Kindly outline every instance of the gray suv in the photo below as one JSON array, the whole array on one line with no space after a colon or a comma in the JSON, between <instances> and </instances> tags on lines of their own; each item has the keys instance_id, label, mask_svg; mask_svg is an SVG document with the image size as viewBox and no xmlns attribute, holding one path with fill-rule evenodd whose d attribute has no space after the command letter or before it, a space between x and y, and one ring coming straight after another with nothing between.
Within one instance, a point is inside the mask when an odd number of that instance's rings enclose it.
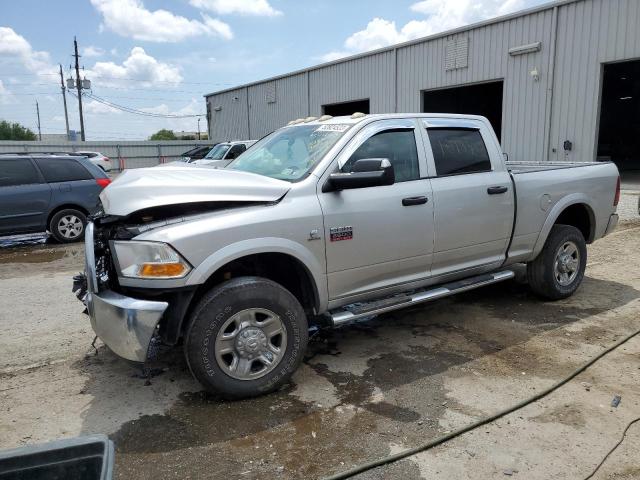
<instances>
[{"instance_id":1,"label":"gray suv","mask_svg":"<svg viewBox=\"0 0 640 480\"><path fill-rule=\"evenodd\" d=\"M0 155L0 235L28 233L48 230L58 242L68 243L82 239L87 220L87 216L95 211L99 201L98 195L110 182L109 177L98 167L85 158L65 155L15 155Z\"/></svg>"}]
</instances>

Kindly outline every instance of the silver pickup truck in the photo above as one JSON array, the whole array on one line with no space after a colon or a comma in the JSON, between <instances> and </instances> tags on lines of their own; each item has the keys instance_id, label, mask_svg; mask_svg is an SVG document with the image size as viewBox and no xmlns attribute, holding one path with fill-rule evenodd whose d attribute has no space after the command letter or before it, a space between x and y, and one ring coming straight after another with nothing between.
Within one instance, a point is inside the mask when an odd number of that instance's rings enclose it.
<instances>
[{"instance_id":1,"label":"silver pickup truck","mask_svg":"<svg viewBox=\"0 0 640 480\"><path fill-rule=\"evenodd\" d=\"M554 300L571 296L581 284L587 260L586 245L614 230L617 223L616 207L619 196L619 173L613 163L508 163L486 118L466 115L420 114L355 115L351 117L326 117L301 119L268 135L223 169L196 169L179 166L125 171L101 194L102 210L86 229L86 275L77 276L76 292L86 302L94 331L112 351L127 359L144 363L158 344L175 345L182 343L191 373L208 389L234 399L272 391L286 382L304 357L310 327L331 327L512 278L514 263L526 263L529 287L543 298Z\"/></svg>"}]
</instances>

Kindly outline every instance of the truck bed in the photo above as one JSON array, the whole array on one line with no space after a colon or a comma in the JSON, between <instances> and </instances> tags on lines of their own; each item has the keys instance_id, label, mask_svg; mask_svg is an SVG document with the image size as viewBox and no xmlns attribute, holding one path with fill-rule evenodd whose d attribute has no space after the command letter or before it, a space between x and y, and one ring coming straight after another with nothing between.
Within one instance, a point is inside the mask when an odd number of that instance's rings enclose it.
<instances>
[{"instance_id":1,"label":"truck bed","mask_svg":"<svg viewBox=\"0 0 640 480\"><path fill-rule=\"evenodd\" d=\"M610 162L580 162L558 161L552 162L544 161L505 161L506 165L509 172L513 174L517 174L542 171L575 168L585 167L599 165Z\"/></svg>"}]
</instances>

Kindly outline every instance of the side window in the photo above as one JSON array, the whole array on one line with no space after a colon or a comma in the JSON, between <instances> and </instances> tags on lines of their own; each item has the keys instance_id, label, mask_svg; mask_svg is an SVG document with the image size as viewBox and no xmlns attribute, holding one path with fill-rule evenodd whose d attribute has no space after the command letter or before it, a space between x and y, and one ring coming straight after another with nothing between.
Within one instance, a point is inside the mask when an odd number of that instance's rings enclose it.
<instances>
[{"instance_id":1,"label":"side window","mask_svg":"<svg viewBox=\"0 0 640 480\"><path fill-rule=\"evenodd\" d=\"M36 169L30 159L26 158L20 158L18 159L0 159L0 187L33 184L38 184L42 182Z\"/></svg>"},{"instance_id":2,"label":"side window","mask_svg":"<svg viewBox=\"0 0 640 480\"><path fill-rule=\"evenodd\" d=\"M93 177L86 168L77 161L73 159L53 158L36 158L35 160L43 174L47 182L51 183L93 179Z\"/></svg>"},{"instance_id":3,"label":"side window","mask_svg":"<svg viewBox=\"0 0 640 480\"><path fill-rule=\"evenodd\" d=\"M394 167L396 182L406 181L419 179L419 164L416 143L413 129L394 129L380 132L367 139L352 155L342 168L342 172L350 172L354 163L358 160L368 158L387 158Z\"/></svg>"},{"instance_id":4,"label":"side window","mask_svg":"<svg viewBox=\"0 0 640 480\"><path fill-rule=\"evenodd\" d=\"M243 144L237 144L230 149L225 158L225 159L229 160L237 158L238 156L246 150L246 146Z\"/></svg>"},{"instance_id":5,"label":"side window","mask_svg":"<svg viewBox=\"0 0 640 480\"><path fill-rule=\"evenodd\" d=\"M439 176L485 172L491 171L491 162L485 145L479 130L470 129L428 128L427 130L434 157L437 175Z\"/></svg>"}]
</instances>

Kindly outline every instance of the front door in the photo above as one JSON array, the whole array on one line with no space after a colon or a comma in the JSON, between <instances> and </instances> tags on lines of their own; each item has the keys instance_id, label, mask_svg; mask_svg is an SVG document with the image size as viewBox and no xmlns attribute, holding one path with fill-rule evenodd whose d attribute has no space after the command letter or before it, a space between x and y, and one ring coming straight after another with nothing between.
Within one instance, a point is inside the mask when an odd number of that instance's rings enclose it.
<instances>
[{"instance_id":1,"label":"front door","mask_svg":"<svg viewBox=\"0 0 640 480\"><path fill-rule=\"evenodd\" d=\"M348 173L356 160L367 158L388 158L394 168L396 180L394 185L353 189L323 193L320 181L318 192L324 218L329 296L331 300L354 300L375 291L428 278L433 248L433 206L430 182L426 177L426 159L421 137L416 132L419 125L412 119L374 121L362 129L338 157L336 168Z\"/></svg>"}]
</instances>

